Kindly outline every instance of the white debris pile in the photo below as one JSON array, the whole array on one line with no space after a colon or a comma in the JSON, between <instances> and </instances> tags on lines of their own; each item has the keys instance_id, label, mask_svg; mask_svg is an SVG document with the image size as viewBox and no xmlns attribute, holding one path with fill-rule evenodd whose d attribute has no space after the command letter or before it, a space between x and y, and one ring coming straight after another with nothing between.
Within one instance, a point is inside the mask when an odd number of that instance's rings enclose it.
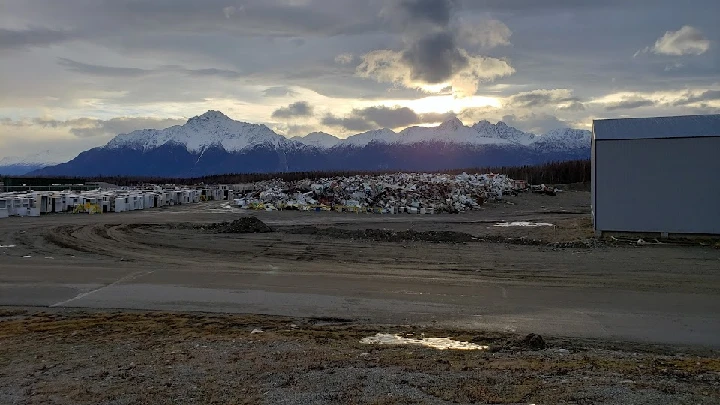
<instances>
[{"instance_id":1,"label":"white debris pile","mask_svg":"<svg viewBox=\"0 0 720 405\"><path fill-rule=\"evenodd\" d=\"M370 212L388 214L404 213L419 214L429 214L445 212L455 213L477 209L485 202L502 199L503 195L516 192L525 188L525 183L515 181L504 175L496 174L467 174L453 175L418 173L398 173L381 175L360 175L348 177L335 177L316 180L285 181L277 179L255 183L253 190L244 192L240 197L235 199L235 203L242 208L266 210L306 210L350 212Z\"/></svg>"}]
</instances>

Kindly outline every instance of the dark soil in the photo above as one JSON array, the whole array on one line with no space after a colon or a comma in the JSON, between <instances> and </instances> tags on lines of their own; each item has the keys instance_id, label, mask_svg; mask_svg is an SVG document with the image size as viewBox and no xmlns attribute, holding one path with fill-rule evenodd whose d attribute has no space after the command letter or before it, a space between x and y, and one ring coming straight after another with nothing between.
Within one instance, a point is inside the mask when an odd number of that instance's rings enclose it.
<instances>
[{"instance_id":1,"label":"dark soil","mask_svg":"<svg viewBox=\"0 0 720 405\"><path fill-rule=\"evenodd\" d=\"M270 227L256 217L250 216L238 219L231 222L227 222L215 223L207 225L200 225L201 229L213 231L217 233L268 233L273 231Z\"/></svg>"},{"instance_id":2,"label":"dark soil","mask_svg":"<svg viewBox=\"0 0 720 405\"><path fill-rule=\"evenodd\" d=\"M363 230L349 229L345 229L330 227L303 226L301 227L290 228L285 231L292 234L315 235L336 238L382 242L394 242L417 241L441 243L461 243L470 242L477 239L470 234L450 231L423 231L421 232L412 230L398 231L383 229L367 229Z\"/></svg>"}]
</instances>

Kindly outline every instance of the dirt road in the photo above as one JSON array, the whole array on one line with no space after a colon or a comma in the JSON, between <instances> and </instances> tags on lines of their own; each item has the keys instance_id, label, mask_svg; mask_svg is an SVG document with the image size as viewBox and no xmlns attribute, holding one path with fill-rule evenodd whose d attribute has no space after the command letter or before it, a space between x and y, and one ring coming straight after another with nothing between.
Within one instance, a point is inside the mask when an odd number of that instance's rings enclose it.
<instances>
[{"instance_id":1,"label":"dirt road","mask_svg":"<svg viewBox=\"0 0 720 405\"><path fill-rule=\"evenodd\" d=\"M446 327L674 343L720 346L720 250L701 246L601 244L586 241L592 234L588 217L588 192L569 192L553 197L526 194L508 199L508 203L488 204L483 211L456 215L421 216L389 216L303 212L253 212L276 232L256 234L218 234L197 227L249 214L218 202L128 213L90 216L55 215L38 218L9 218L0 223L0 245L15 247L0 249L0 305L66 307L152 309L352 318L372 322L409 323ZM429 242L418 234L429 231L457 232L462 242ZM529 221L552 223L555 227L495 227L496 222ZM367 229L387 229L379 238L366 238ZM383 234L412 230L385 241Z\"/></svg>"},{"instance_id":2,"label":"dirt road","mask_svg":"<svg viewBox=\"0 0 720 405\"><path fill-rule=\"evenodd\" d=\"M3 219L0 223L0 334L0 403L351 403L374 404L413 403L718 403L720 365L715 348L720 347L720 251L710 246L674 244L600 243L591 238L587 192L568 192L555 196L521 195L472 213L431 216L390 216L296 212L244 212L219 202L127 213L89 216L71 215ZM451 352L419 347L367 347L358 340L381 332L409 336L449 337L491 346L489 351ZM246 234L220 233L214 224L252 214L270 226L273 232ZM520 342L527 333L541 333L549 343L546 349L533 351ZM517 221L552 223L552 227L499 227L495 224Z\"/></svg>"}]
</instances>

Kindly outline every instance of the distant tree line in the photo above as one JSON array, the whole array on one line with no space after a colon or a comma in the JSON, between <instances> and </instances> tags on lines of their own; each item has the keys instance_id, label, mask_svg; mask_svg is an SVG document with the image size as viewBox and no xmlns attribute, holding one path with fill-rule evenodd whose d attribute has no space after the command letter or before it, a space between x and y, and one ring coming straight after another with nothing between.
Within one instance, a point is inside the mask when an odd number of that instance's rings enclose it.
<instances>
[{"instance_id":1,"label":"distant tree line","mask_svg":"<svg viewBox=\"0 0 720 405\"><path fill-rule=\"evenodd\" d=\"M239 173L205 176L194 178L174 178L118 176L89 177L82 179L67 177L60 178L56 177L51 180L55 183L105 182L121 186L136 186L146 184L168 184L187 185L210 184L228 184L249 183L273 179L281 179L287 181L295 181L305 179L317 179L331 177L361 175L370 175L394 173L399 171L312 171L306 172L270 173ZM576 161L553 162L540 165L488 167L468 168L436 172L449 174L472 173L493 173L504 174L516 180L524 180L531 184L565 184L589 182L591 178L591 160L574 160Z\"/></svg>"}]
</instances>

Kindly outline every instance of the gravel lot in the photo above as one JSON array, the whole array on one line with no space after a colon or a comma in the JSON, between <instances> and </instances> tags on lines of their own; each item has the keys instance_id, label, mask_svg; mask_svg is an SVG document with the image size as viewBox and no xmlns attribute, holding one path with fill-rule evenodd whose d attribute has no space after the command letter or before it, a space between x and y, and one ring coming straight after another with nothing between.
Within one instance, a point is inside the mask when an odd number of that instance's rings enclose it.
<instances>
[{"instance_id":1,"label":"gravel lot","mask_svg":"<svg viewBox=\"0 0 720 405\"><path fill-rule=\"evenodd\" d=\"M191 403L346 404L540 403L613 404L720 403L720 251L713 241L659 243L629 239L595 241L589 218L589 192L569 191L555 197L525 194L487 205L481 211L454 215L397 216L296 212L246 212L219 202L109 215L51 215L38 218L10 218L0 221L0 246L0 266L0 404L137 404ZM415 338L442 337L490 346L488 351L448 351L416 346L367 346L359 341L380 332ZM518 221L552 223L552 227L496 227L496 223ZM523 341L529 333L541 334L547 348ZM259 219L231 222L250 215Z\"/></svg>"}]
</instances>

